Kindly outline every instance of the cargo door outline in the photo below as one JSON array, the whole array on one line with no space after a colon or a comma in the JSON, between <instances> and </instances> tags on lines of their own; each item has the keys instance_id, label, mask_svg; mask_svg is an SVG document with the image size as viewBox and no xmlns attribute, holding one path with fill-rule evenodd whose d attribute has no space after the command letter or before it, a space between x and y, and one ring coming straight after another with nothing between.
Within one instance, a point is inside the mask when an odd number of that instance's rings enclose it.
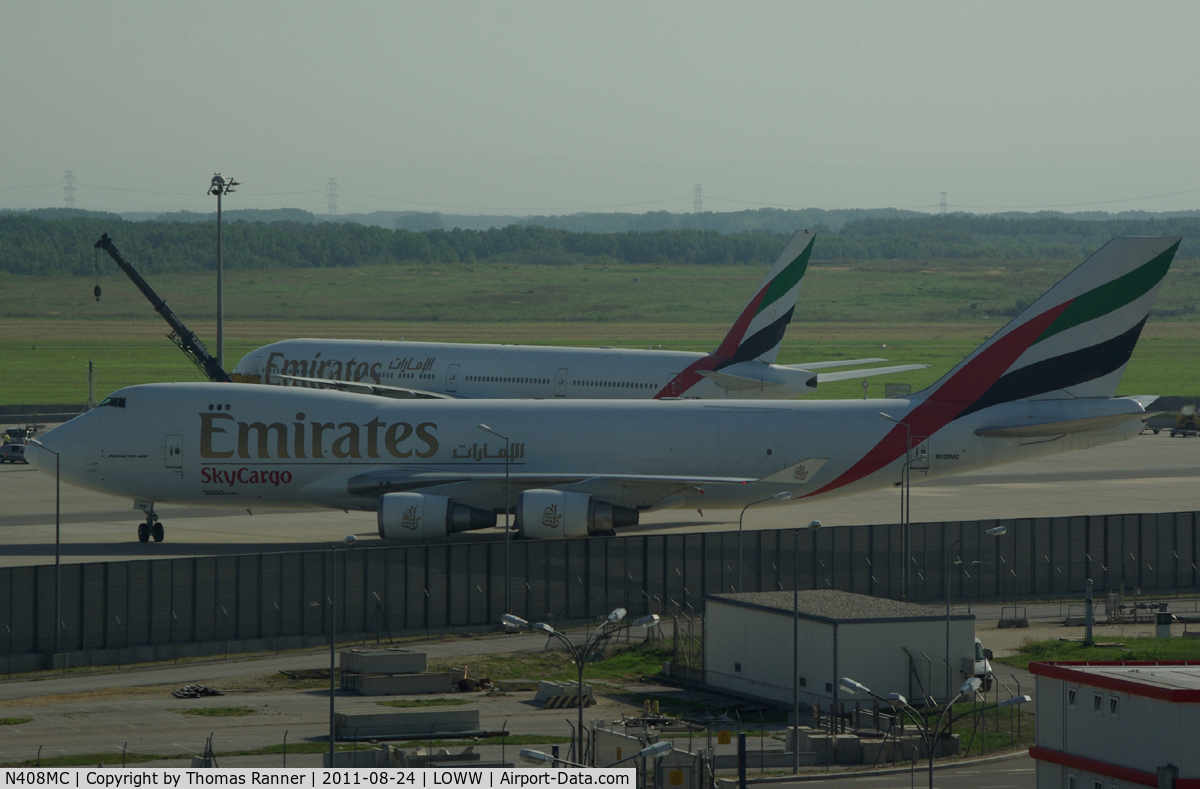
<instances>
[{"instance_id":1,"label":"cargo door outline","mask_svg":"<svg viewBox=\"0 0 1200 789\"><path fill-rule=\"evenodd\" d=\"M166 435L164 441L164 462L166 468L182 469L182 437L179 435Z\"/></svg>"},{"instance_id":2,"label":"cargo door outline","mask_svg":"<svg viewBox=\"0 0 1200 789\"><path fill-rule=\"evenodd\" d=\"M556 371L554 382L554 395L557 397L566 397L566 383L569 372L567 368L561 368Z\"/></svg>"},{"instance_id":3,"label":"cargo door outline","mask_svg":"<svg viewBox=\"0 0 1200 789\"><path fill-rule=\"evenodd\" d=\"M681 389L680 373L671 373L666 388L666 397L680 397Z\"/></svg>"},{"instance_id":4,"label":"cargo door outline","mask_svg":"<svg viewBox=\"0 0 1200 789\"><path fill-rule=\"evenodd\" d=\"M456 364L450 364L447 370L446 381L445 386L448 393L456 392L457 382L457 378L460 365Z\"/></svg>"}]
</instances>

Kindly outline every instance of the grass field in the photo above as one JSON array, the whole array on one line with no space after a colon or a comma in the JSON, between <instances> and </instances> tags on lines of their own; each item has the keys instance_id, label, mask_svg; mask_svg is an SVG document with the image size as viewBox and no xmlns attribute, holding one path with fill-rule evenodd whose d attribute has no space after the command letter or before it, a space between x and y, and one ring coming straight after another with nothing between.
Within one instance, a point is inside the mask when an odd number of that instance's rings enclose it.
<instances>
[{"instance_id":1,"label":"grass field","mask_svg":"<svg viewBox=\"0 0 1200 789\"><path fill-rule=\"evenodd\" d=\"M1099 646L1085 647L1082 642L1057 640L1028 641L1020 646L1017 654L1000 658L1001 662L1025 670L1030 662L1043 661L1200 661L1200 640L1189 638L1160 639L1156 638L1121 638L1114 642L1102 636L1096 640L1100 642L1119 643L1119 646Z\"/></svg>"},{"instance_id":2,"label":"grass field","mask_svg":"<svg viewBox=\"0 0 1200 789\"><path fill-rule=\"evenodd\" d=\"M712 351L765 273L759 268L652 265L568 266L435 264L228 272L226 276L226 367L232 368L245 352L273 340L300 336L639 347ZM1032 300L1073 266L1075 261L889 261L842 266L811 265L779 361L789 363L878 356L932 365L927 371L871 380L872 396L881 395L885 381L902 381L919 388L932 382L1004 324L1019 300ZM131 383L200 379L200 375L165 337L166 326L124 276L102 276L103 300L93 300L91 277L0 277L0 403L77 403L87 399L86 362L94 360L98 369L97 397ZM1190 308L1200 301L1200 261L1179 261L1168 276L1155 308L1176 314L1151 318L1123 381L1122 394L1200 395L1200 368L1190 360L1200 321ZM155 276L153 286L215 351L214 288L211 273ZM822 397L862 396L857 380L823 387Z\"/></svg>"}]
</instances>

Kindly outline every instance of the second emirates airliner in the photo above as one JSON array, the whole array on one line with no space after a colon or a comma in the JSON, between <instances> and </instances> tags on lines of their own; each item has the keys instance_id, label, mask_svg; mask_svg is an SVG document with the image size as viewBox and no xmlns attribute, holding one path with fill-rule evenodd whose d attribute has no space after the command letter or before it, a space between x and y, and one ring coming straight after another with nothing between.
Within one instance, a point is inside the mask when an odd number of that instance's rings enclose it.
<instances>
[{"instance_id":1,"label":"second emirates airliner","mask_svg":"<svg viewBox=\"0 0 1200 789\"><path fill-rule=\"evenodd\" d=\"M728 399L784 399L812 393L824 382L922 369L928 365L905 365L824 372L816 371L888 361L884 359L841 360L792 365L774 364L793 312L815 239L809 231L796 232L718 348L710 354L676 351L423 342L312 339L291 339L266 345L248 353L231 372L234 382L337 389L403 398Z\"/></svg>"}]
</instances>

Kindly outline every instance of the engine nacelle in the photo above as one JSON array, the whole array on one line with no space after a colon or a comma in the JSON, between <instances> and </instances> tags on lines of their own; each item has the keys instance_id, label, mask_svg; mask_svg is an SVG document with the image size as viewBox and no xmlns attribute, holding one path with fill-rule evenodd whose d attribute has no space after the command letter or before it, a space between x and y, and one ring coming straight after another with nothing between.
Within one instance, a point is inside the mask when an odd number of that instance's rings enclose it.
<instances>
[{"instance_id":1,"label":"engine nacelle","mask_svg":"<svg viewBox=\"0 0 1200 789\"><path fill-rule=\"evenodd\" d=\"M451 533L494 527L496 522L495 513L459 504L446 497L436 495L407 492L383 494L379 497L377 509L377 521L380 537L384 539L412 542L426 542L444 539Z\"/></svg>"},{"instance_id":2,"label":"engine nacelle","mask_svg":"<svg viewBox=\"0 0 1200 789\"><path fill-rule=\"evenodd\" d=\"M589 494L547 489L532 489L521 493L517 502L516 525L522 536L533 539L568 539L586 537L591 533L608 532L616 528L638 524L638 511L594 500Z\"/></svg>"}]
</instances>

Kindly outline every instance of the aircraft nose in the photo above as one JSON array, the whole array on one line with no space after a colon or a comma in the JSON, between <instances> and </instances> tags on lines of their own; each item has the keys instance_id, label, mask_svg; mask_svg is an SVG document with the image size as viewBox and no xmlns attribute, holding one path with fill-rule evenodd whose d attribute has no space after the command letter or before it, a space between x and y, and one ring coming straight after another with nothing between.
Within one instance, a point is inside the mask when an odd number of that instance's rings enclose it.
<instances>
[{"instance_id":1,"label":"aircraft nose","mask_svg":"<svg viewBox=\"0 0 1200 789\"><path fill-rule=\"evenodd\" d=\"M87 415L83 415L54 428L27 445L25 455L29 463L44 473L53 476L60 471L65 479L71 468L79 464L86 452L92 426Z\"/></svg>"},{"instance_id":2,"label":"aircraft nose","mask_svg":"<svg viewBox=\"0 0 1200 789\"><path fill-rule=\"evenodd\" d=\"M45 473L55 475L55 456L45 445L47 436L32 441L26 446L24 454L25 458L30 465Z\"/></svg>"}]
</instances>

